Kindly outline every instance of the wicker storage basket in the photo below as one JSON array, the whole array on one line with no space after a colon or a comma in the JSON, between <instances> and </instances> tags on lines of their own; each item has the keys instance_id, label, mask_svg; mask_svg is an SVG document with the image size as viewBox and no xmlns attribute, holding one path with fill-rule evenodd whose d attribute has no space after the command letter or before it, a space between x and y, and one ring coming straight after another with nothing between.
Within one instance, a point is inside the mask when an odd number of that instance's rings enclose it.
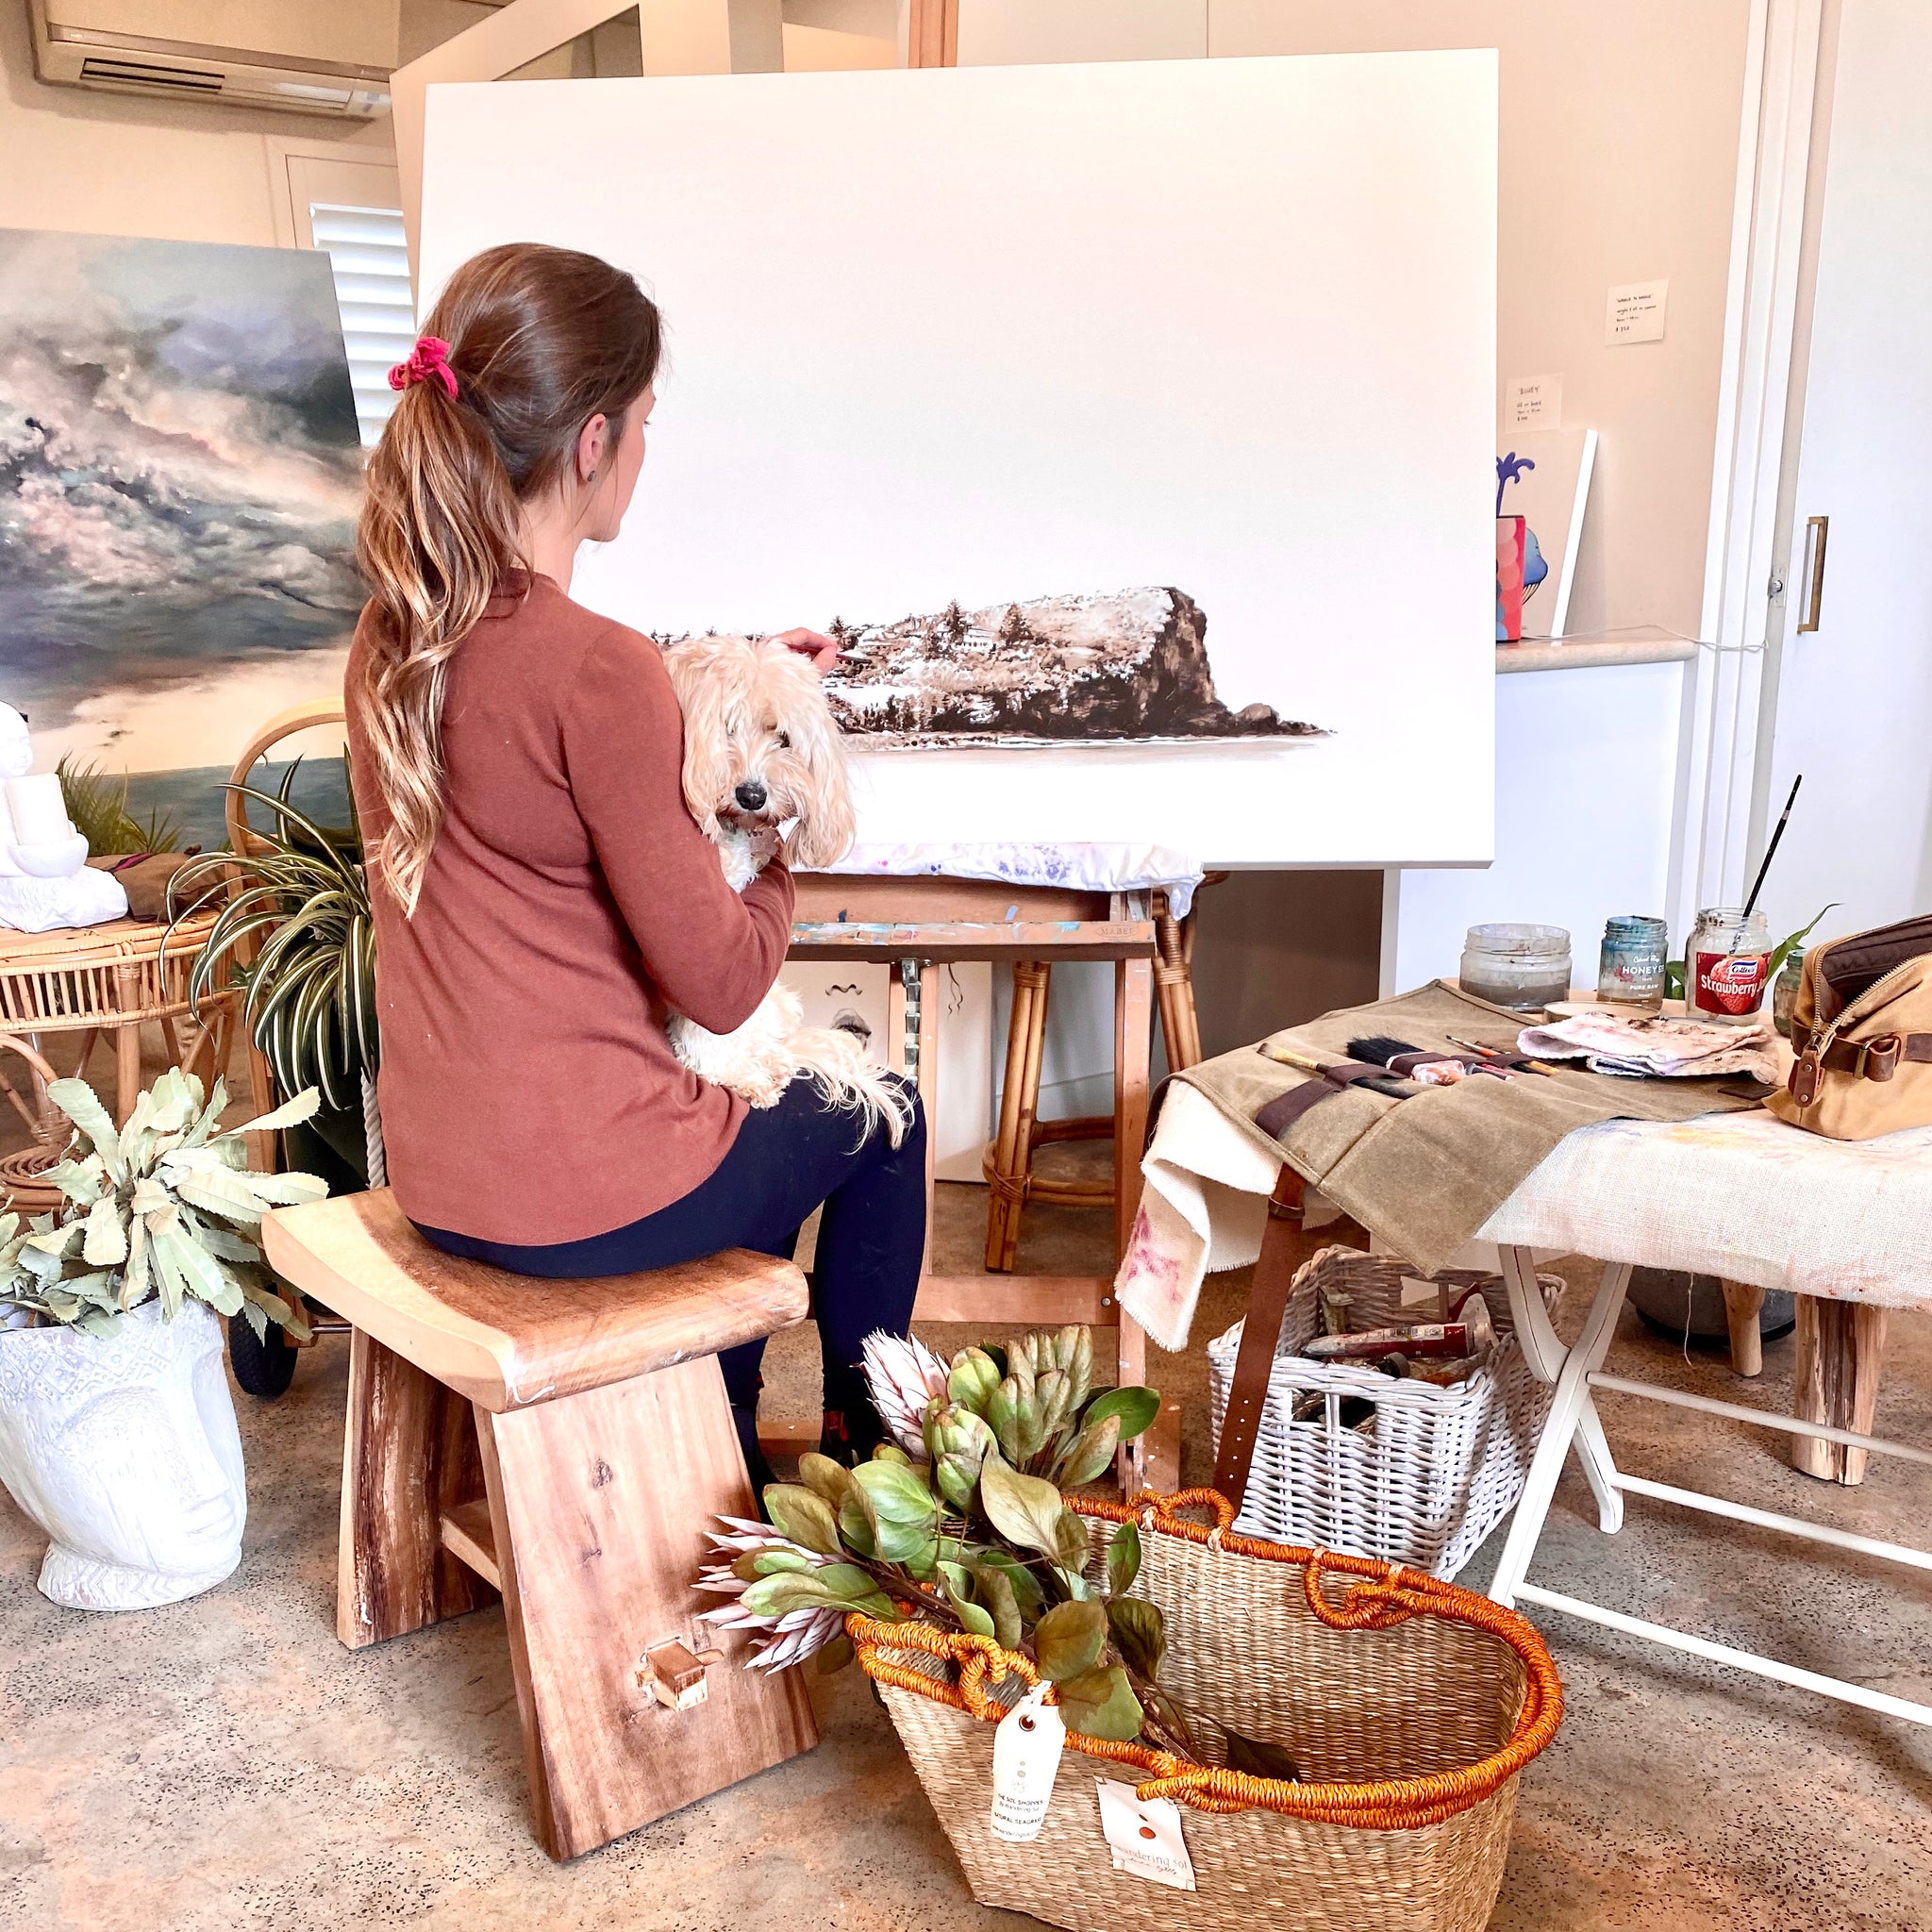
<instances>
[{"instance_id":1,"label":"wicker storage basket","mask_svg":"<svg viewBox=\"0 0 1932 1932\"><path fill-rule=\"evenodd\" d=\"M1561 1714L1561 1687L1544 1644L1524 1618L1469 1591L1379 1563L1255 1541L1225 1530L1233 1509L1210 1491L1139 1500L1144 1560L1136 1591L1162 1607L1169 1645L1161 1681L1193 1705L1247 1735L1289 1746L1307 1782L1290 1783L1191 1766L1144 1748L1070 1736L1040 1839L1019 1845L994 1838L990 1824L994 1722L1034 1677L1031 1664L986 1639L854 1617L847 1622L977 1900L1083 1932L1475 1932L1487 1923L1502 1880L1520 1770L1551 1740ZM1102 1832L1094 1779L1137 1783L1141 1796L1178 1800L1197 1889L1192 1894L1117 1872ZM1224 1526L1211 1530L1172 1513L1198 1503L1214 1506ZM1120 1506L1072 1499L1080 1513L1119 1522L1133 1512Z\"/></svg>"},{"instance_id":2,"label":"wicker storage basket","mask_svg":"<svg viewBox=\"0 0 1932 1932\"><path fill-rule=\"evenodd\" d=\"M1427 1307L1402 1307L1403 1280L1415 1273L1399 1260L1340 1247L1322 1250L1300 1269L1291 1286L1237 1527L1249 1534L1374 1557L1450 1578L1516 1504L1554 1391L1530 1371L1515 1338L1506 1288L1497 1275L1446 1269L1434 1277L1455 1299L1467 1287L1479 1286L1500 1340L1484 1367L1463 1383L1447 1388L1385 1376L1365 1364L1318 1363L1297 1353L1321 1329L1322 1291L1344 1289L1351 1299L1351 1324L1363 1329L1431 1313ZM1217 1447L1241 1337L1241 1324L1208 1344L1212 1422ZM1340 1407L1351 1396L1374 1404L1374 1415L1354 1427L1344 1427ZM1323 1395L1322 1411L1298 1422L1291 1419L1298 1397ZM1559 1276L1538 1276L1546 1305L1553 1309L1565 1288Z\"/></svg>"}]
</instances>

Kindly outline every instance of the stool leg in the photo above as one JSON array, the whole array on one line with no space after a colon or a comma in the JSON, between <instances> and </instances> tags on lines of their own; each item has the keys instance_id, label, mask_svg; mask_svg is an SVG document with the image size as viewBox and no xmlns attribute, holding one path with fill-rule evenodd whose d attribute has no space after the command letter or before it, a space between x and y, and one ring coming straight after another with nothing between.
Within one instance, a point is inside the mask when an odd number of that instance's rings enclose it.
<instances>
[{"instance_id":1,"label":"stool leg","mask_svg":"<svg viewBox=\"0 0 1932 1932\"><path fill-rule=\"evenodd\" d=\"M570 1858L814 1746L817 1735L801 1671L747 1672L748 1640L692 1621L711 1604L691 1587L708 1547L704 1531L719 1513L756 1513L715 1357L702 1357L633 1379L501 1414L476 1412L538 1834L552 1857ZM636 1681L642 1652L668 1639L725 1653L708 1673L706 1700L682 1712L661 1708Z\"/></svg>"},{"instance_id":2,"label":"stool leg","mask_svg":"<svg viewBox=\"0 0 1932 1932\"><path fill-rule=\"evenodd\" d=\"M1015 1264L1021 1216L1030 1167L1032 1133L1036 1115L1050 968L1041 962L1018 962L1013 969L1013 992L999 1131L989 1178L988 1232L984 1265L991 1272L1010 1272Z\"/></svg>"},{"instance_id":3,"label":"stool leg","mask_svg":"<svg viewBox=\"0 0 1932 1932\"><path fill-rule=\"evenodd\" d=\"M1801 1294L1796 1296L1797 1345L1794 1377L1794 1413L1797 1418L1871 1435L1886 1339L1888 1309ZM1868 1451L1814 1438L1792 1438L1792 1466L1804 1474L1856 1487L1865 1479Z\"/></svg>"},{"instance_id":4,"label":"stool leg","mask_svg":"<svg viewBox=\"0 0 1932 1932\"><path fill-rule=\"evenodd\" d=\"M1732 1371L1740 1376L1755 1377L1762 1373L1763 1361L1760 1317L1767 1291L1763 1288L1725 1278L1720 1282L1725 1307Z\"/></svg>"},{"instance_id":5,"label":"stool leg","mask_svg":"<svg viewBox=\"0 0 1932 1932\"><path fill-rule=\"evenodd\" d=\"M341 1515L337 1618L339 1638L349 1647L363 1647L464 1613L493 1600L495 1592L441 1544L442 1513L483 1493L483 1475L468 1403L360 1330L352 1335Z\"/></svg>"}]
</instances>

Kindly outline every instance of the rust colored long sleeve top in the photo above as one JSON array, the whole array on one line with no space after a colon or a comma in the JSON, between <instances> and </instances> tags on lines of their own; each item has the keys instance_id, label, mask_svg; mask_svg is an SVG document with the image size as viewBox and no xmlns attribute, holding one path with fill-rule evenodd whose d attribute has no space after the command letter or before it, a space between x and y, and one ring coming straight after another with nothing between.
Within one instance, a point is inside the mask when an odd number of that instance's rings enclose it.
<instances>
[{"instance_id":1,"label":"rust colored long sleeve top","mask_svg":"<svg viewBox=\"0 0 1932 1932\"><path fill-rule=\"evenodd\" d=\"M442 723L447 808L412 916L372 876L381 1050L379 1095L390 1176L402 1209L418 1224L489 1241L527 1246L578 1240L628 1224L678 1199L709 1175L736 1138L745 1103L688 1072L673 1057L664 1026L673 1008L721 1033L745 1021L775 979L787 946L793 895L789 873L774 862L740 896L724 883L717 852L690 815L681 793L682 717L658 649L646 638L575 605L550 579L536 576L525 597L503 595L451 658ZM368 611L350 652L348 740L351 781L369 849L390 827L358 705Z\"/></svg>"}]
</instances>

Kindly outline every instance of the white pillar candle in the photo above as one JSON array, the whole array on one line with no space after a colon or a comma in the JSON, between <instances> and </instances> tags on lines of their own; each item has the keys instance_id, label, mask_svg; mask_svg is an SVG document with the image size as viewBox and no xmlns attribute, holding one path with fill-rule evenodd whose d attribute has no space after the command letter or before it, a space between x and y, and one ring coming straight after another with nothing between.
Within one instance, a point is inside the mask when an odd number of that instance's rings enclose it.
<instances>
[{"instance_id":1,"label":"white pillar candle","mask_svg":"<svg viewBox=\"0 0 1932 1932\"><path fill-rule=\"evenodd\" d=\"M53 844L72 837L58 776L53 773L7 779L5 788L12 824L13 842L22 846Z\"/></svg>"}]
</instances>

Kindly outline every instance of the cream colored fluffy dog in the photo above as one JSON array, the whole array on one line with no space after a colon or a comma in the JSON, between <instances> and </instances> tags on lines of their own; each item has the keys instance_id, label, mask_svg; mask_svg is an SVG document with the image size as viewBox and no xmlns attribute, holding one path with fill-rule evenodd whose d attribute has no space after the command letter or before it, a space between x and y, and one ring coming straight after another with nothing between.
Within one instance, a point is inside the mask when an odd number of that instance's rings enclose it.
<instances>
[{"instance_id":1,"label":"cream colored fluffy dog","mask_svg":"<svg viewBox=\"0 0 1932 1932\"><path fill-rule=\"evenodd\" d=\"M849 848L854 831L841 741L816 673L805 658L775 641L713 635L671 644L664 656L684 716L683 791L689 809L719 848L726 881L741 892L780 847L780 826L794 820L790 857L806 868L832 863ZM828 1102L852 1108L867 1133L882 1119L896 1147L911 1120L909 1100L870 1058L861 1040L841 1029L805 1026L798 992L779 981L746 1023L727 1036L713 1035L683 1015L673 1015L668 1035L678 1060L703 1078L726 1087L758 1108L773 1107L794 1077L808 1076Z\"/></svg>"}]
</instances>

